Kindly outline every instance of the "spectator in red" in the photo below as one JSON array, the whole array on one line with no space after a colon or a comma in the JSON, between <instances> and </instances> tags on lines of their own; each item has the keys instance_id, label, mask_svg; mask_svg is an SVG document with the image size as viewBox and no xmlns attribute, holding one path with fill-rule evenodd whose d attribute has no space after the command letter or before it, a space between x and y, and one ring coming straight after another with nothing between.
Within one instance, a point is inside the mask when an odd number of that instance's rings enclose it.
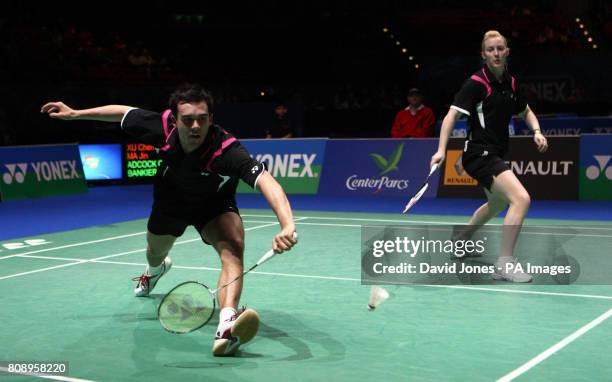
<instances>
[{"instance_id":1,"label":"spectator in red","mask_svg":"<svg viewBox=\"0 0 612 382\"><path fill-rule=\"evenodd\" d=\"M434 127L436 119L432 109L422 104L423 96L419 89L413 88L408 91L407 97L408 105L405 109L398 112L395 118L391 131L391 137L396 138L425 138L434 136Z\"/></svg>"}]
</instances>

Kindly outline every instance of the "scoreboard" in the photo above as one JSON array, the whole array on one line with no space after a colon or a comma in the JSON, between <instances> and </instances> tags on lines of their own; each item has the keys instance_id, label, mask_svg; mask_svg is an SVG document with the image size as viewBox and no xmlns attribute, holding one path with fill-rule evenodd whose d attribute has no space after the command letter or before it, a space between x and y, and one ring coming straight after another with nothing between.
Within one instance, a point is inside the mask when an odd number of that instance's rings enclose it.
<instances>
[{"instance_id":1,"label":"scoreboard","mask_svg":"<svg viewBox=\"0 0 612 382\"><path fill-rule=\"evenodd\" d=\"M150 178L155 176L162 161L158 155L158 149L151 145L140 143L127 143L124 145L125 161L125 175L126 179L137 179Z\"/></svg>"}]
</instances>

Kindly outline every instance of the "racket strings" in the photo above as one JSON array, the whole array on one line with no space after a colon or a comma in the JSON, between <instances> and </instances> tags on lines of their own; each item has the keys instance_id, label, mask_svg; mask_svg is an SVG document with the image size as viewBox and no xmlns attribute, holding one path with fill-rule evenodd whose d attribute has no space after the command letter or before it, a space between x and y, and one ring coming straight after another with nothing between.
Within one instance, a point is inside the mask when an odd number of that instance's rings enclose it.
<instances>
[{"instance_id":1,"label":"racket strings","mask_svg":"<svg viewBox=\"0 0 612 382\"><path fill-rule=\"evenodd\" d=\"M214 297L204 285L194 282L191 282L180 285L167 294L160 304L158 311L159 320L166 329L172 332L179 333L186 333L194 330L206 324L212 317L215 307Z\"/></svg>"}]
</instances>

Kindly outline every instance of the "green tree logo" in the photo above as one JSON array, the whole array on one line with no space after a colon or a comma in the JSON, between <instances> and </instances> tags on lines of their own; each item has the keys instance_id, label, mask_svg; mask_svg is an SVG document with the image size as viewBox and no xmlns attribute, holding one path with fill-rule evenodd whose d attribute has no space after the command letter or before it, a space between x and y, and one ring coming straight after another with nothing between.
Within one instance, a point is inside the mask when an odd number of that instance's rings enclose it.
<instances>
[{"instance_id":1,"label":"green tree logo","mask_svg":"<svg viewBox=\"0 0 612 382\"><path fill-rule=\"evenodd\" d=\"M388 159L385 158L379 154L375 153L371 153L369 154L375 163L382 171L378 174L381 176L398 169L397 165L401 158L403 150L404 144L402 143L397 146Z\"/></svg>"}]
</instances>

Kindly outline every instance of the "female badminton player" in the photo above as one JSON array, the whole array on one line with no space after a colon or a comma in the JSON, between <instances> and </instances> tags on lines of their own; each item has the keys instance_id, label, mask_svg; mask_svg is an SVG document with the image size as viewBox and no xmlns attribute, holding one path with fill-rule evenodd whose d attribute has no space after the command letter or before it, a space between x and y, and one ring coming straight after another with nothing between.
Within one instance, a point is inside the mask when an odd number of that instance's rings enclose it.
<instances>
[{"instance_id":1,"label":"female badminton player","mask_svg":"<svg viewBox=\"0 0 612 382\"><path fill-rule=\"evenodd\" d=\"M297 243L294 237L295 228L291 207L283 190L261 163L255 161L235 138L213 122L213 100L209 93L199 85L187 84L178 88L170 97L170 107L163 114L121 105L110 105L76 111L61 102L49 102L40 109L52 118L68 120L91 120L120 122L122 129L142 142L157 146L163 161L155 180L153 204L147 227L147 267L139 278L134 292L136 296L148 296L158 281L170 268L172 263L167 255L177 238L183 234L188 225L194 226L205 243L213 246L220 256L222 266L218 284L224 285L243 273L244 229L235 200L235 194L239 179L261 191L277 216L282 230L273 238L272 247L277 254L288 250ZM259 327L259 317L253 309L237 312L243 280L241 279L219 292L220 319L212 351L215 356L234 355L242 342L231 334L245 332L250 340Z\"/></svg>"},{"instance_id":2,"label":"female badminton player","mask_svg":"<svg viewBox=\"0 0 612 382\"><path fill-rule=\"evenodd\" d=\"M431 165L444 161L449 136L456 122L464 114L468 119L469 133L465 143L462 164L466 172L472 177L476 179L486 194L487 202L476 210L470 220L466 229L453 239L468 239L476 230L508 207L504 222L502 241L500 255L495 265L494 279L515 282L530 282L533 278L520 267L516 267L517 259L513 254L515 245L525 216L530 204L530 196L521 183L502 159L508 150L509 137L508 126L513 114L521 116L534 134L533 139L540 153L546 151L548 146L546 138L542 134L537 118L520 93L515 78L507 72L507 61L510 51L505 37L497 31L492 30L485 33L481 45L481 56L485 64L467 80L457 94L442 124L438 149L431 159Z\"/></svg>"}]
</instances>

